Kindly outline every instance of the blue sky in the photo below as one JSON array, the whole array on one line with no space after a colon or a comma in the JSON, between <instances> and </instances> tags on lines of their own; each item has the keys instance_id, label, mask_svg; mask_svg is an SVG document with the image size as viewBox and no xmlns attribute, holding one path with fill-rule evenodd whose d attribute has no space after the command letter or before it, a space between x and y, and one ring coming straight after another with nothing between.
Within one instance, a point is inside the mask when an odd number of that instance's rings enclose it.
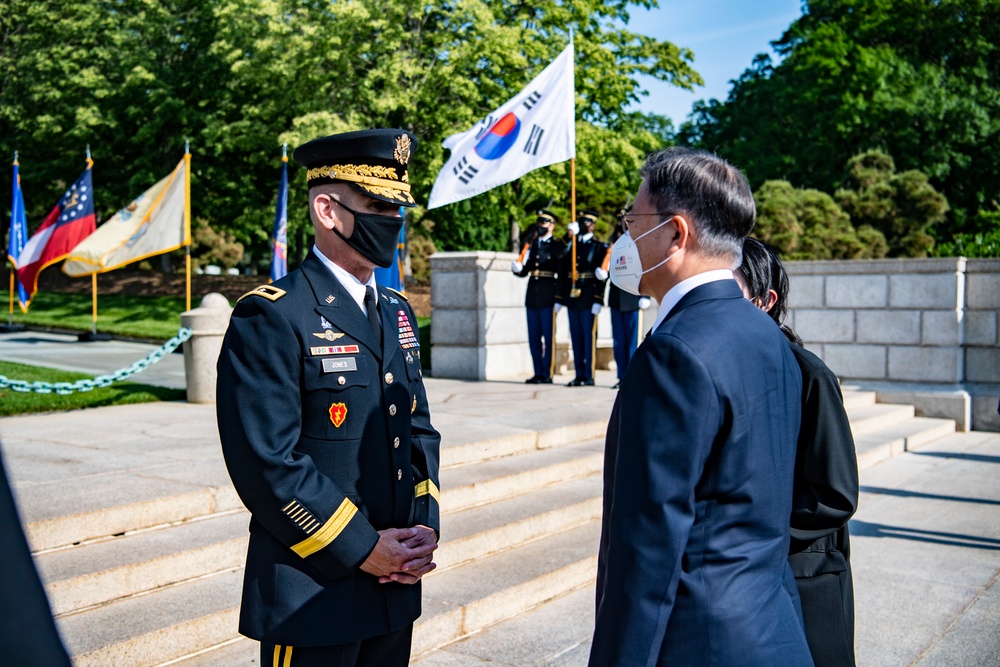
<instances>
[{"instance_id":1,"label":"blue sky","mask_svg":"<svg viewBox=\"0 0 1000 667\"><path fill-rule=\"evenodd\" d=\"M801 15L801 0L660 0L660 7L654 10L632 9L628 29L691 49L695 57L693 66L706 83L692 92L647 78L640 81L650 94L638 105L640 110L668 116L674 121L675 130L686 119L695 100L715 98L723 100L727 97L731 82L750 66L756 53L767 53L774 57L770 42L779 38L790 24Z\"/></svg>"}]
</instances>

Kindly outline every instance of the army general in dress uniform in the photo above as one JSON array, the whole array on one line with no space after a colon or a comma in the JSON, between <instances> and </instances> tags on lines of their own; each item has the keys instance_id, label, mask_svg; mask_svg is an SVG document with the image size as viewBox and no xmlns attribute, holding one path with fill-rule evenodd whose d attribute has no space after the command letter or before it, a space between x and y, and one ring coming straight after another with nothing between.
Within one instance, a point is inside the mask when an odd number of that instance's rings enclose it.
<instances>
[{"instance_id":1,"label":"army general in dress uniform","mask_svg":"<svg viewBox=\"0 0 1000 667\"><path fill-rule=\"evenodd\" d=\"M556 298L559 274L567 248L563 242L553 237L552 231L557 218L550 212L543 209L537 213L535 228L528 232L528 240L521 259L512 262L512 271L516 276L529 278L525 299L529 345L535 374L525 382L529 384L551 384L554 367L554 325Z\"/></svg>"},{"instance_id":2,"label":"army general in dress uniform","mask_svg":"<svg viewBox=\"0 0 1000 667\"><path fill-rule=\"evenodd\" d=\"M594 367L596 354L597 318L603 306L605 285L608 275L605 263L609 246L595 238L593 232L598 213L592 210L584 210L577 216L577 221L569 226L567 241L572 242L572 235L577 235L575 256L576 268L576 280L573 276L573 253L568 248L561 274L561 288L556 298L558 303L566 307L569 320L575 370L575 378L566 386L594 386Z\"/></svg>"},{"instance_id":3,"label":"army general in dress uniform","mask_svg":"<svg viewBox=\"0 0 1000 667\"><path fill-rule=\"evenodd\" d=\"M403 130L371 130L324 137L299 146L293 158L307 169L310 214L315 230L315 246L297 270L244 296L235 308L218 363L217 412L224 457L236 490L252 514L239 631L261 642L261 665L286 667L343 666L400 666L408 664L413 623L421 611L420 577L431 570L439 531L438 463L440 436L430 423L414 312L401 294L374 285L373 268L390 265L402 222L398 207L414 205L405 168L417 142Z\"/></svg>"}]
</instances>

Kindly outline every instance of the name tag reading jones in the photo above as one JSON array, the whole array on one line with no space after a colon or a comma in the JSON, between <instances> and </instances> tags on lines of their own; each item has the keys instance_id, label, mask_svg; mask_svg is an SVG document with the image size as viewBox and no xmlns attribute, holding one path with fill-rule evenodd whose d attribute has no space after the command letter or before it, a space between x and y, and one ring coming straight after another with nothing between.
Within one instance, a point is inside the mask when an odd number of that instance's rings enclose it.
<instances>
[{"instance_id":1,"label":"name tag reading jones","mask_svg":"<svg viewBox=\"0 0 1000 667\"><path fill-rule=\"evenodd\" d=\"M325 373L351 371L357 371L357 363L356 358L353 357L336 359L332 358L326 358L322 359L322 365L324 374Z\"/></svg>"}]
</instances>

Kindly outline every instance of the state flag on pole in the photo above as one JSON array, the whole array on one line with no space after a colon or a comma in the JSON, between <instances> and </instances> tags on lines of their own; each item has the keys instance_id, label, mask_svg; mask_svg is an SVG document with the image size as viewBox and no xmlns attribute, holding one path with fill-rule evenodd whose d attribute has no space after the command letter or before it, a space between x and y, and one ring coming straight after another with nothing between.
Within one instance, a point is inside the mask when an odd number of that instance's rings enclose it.
<instances>
[{"instance_id":1,"label":"state flag on pole","mask_svg":"<svg viewBox=\"0 0 1000 667\"><path fill-rule=\"evenodd\" d=\"M74 277L106 272L148 257L172 251L190 244L190 230L186 220L186 207L188 168L188 155L184 156L172 172L139 196L126 207L120 210L91 235L71 249L62 272Z\"/></svg>"},{"instance_id":2,"label":"state flag on pole","mask_svg":"<svg viewBox=\"0 0 1000 667\"><path fill-rule=\"evenodd\" d=\"M273 232L272 247L272 260L270 270L270 280L273 282L287 275L287 216L288 178L287 174L288 164L287 154L282 155L282 173L277 197L277 201Z\"/></svg>"},{"instance_id":3,"label":"state flag on pole","mask_svg":"<svg viewBox=\"0 0 1000 667\"><path fill-rule=\"evenodd\" d=\"M25 207L19 176L19 164L15 155L13 166L13 193L7 255L8 259L16 270L18 266L17 259L26 244L28 234ZM27 312L29 298L23 284L15 278L15 288L20 308L23 312Z\"/></svg>"},{"instance_id":4,"label":"state flag on pole","mask_svg":"<svg viewBox=\"0 0 1000 667\"><path fill-rule=\"evenodd\" d=\"M562 53L517 95L466 132L447 137L442 146L451 150L450 158L438 174L429 199L428 210L466 199L518 178L532 170L575 158L574 51L572 41Z\"/></svg>"},{"instance_id":5,"label":"state flag on pole","mask_svg":"<svg viewBox=\"0 0 1000 667\"><path fill-rule=\"evenodd\" d=\"M17 259L17 277L27 289L29 304L37 290L38 274L45 268L67 257L73 248L96 230L91 167L93 163L88 156L88 165L82 175L70 186L25 245Z\"/></svg>"}]
</instances>

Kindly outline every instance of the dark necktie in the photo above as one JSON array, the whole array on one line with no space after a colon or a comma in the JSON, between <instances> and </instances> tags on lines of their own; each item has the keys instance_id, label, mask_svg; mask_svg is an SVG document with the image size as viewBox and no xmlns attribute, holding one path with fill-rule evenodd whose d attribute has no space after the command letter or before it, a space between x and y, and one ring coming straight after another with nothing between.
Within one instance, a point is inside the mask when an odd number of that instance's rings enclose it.
<instances>
[{"instance_id":1,"label":"dark necktie","mask_svg":"<svg viewBox=\"0 0 1000 667\"><path fill-rule=\"evenodd\" d=\"M376 340L380 347L382 343L381 325L378 313L378 305L373 288L367 285L364 300L365 308L367 312L368 321Z\"/></svg>"}]
</instances>

